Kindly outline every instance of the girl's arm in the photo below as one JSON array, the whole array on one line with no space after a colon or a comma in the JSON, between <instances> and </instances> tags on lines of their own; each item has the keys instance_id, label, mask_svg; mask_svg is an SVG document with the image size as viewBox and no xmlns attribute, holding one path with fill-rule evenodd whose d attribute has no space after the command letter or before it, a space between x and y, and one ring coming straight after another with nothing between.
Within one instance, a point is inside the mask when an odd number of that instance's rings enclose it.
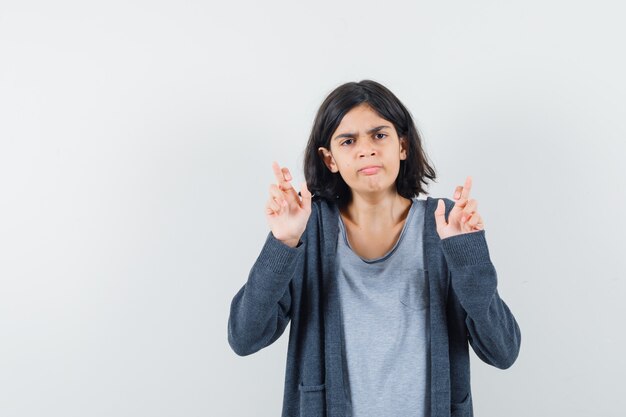
<instances>
[{"instance_id":1,"label":"girl's arm","mask_svg":"<svg viewBox=\"0 0 626 417\"><path fill-rule=\"evenodd\" d=\"M509 368L515 361L519 353L521 341L521 333L517 322L509 308L500 297L497 291L497 274L495 268L490 259L484 230L466 233L446 238L441 240L442 248L449 270L452 289L457 297L460 304L467 314L465 321L468 332L469 343L479 358L489 364L501 369Z\"/></svg>"},{"instance_id":2,"label":"girl's arm","mask_svg":"<svg viewBox=\"0 0 626 417\"><path fill-rule=\"evenodd\" d=\"M299 245L293 248L276 239L270 231L263 247L249 274L247 281L234 297L231 303L228 325L228 342L235 353L241 356L250 355L271 344L281 336L290 320L291 304L291 280L296 272L302 269L304 256L304 245L301 240Z\"/></svg>"}]
</instances>

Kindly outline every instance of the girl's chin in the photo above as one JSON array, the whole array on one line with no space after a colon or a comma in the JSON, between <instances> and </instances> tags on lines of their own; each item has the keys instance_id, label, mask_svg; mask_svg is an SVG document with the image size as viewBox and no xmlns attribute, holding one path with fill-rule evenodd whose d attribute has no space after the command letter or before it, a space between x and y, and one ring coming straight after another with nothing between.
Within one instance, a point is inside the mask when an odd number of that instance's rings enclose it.
<instances>
[{"instance_id":1,"label":"girl's chin","mask_svg":"<svg viewBox=\"0 0 626 417\"><path fill-rule=\"evenodd\" d=\"M351 190L358 193L371 193L375 192L382 193L386 192L388 190L395 190L395 186L393 183L387 185L379 183L370 183L365 185L359 184L354 186L350 186Z\"/></svg>"}]
</instances>

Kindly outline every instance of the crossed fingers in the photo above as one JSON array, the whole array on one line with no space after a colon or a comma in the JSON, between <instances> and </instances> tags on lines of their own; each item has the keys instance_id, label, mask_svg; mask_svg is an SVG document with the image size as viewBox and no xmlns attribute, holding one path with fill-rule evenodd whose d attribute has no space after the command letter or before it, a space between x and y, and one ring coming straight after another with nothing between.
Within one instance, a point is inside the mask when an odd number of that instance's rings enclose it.
<instances>
[{"instance_id":1,"label":"crossed fingers","mask_svg":"<svg viewBox=\"0 0 626 417\"><path fill-rule=\"evenodd\" d=\"M472 185L472 176L467 176L464 186L457 186L454 195L455 204L450 214L456 219L459 219L463 227L468 227L472 230L482 230L484 226L481 216L477 212L477 200L469 198Z\"/></svg>"},{"instance_id":2,"label":"crossed fingers","mask_svg":"<svg viewBox=\"0 0 626 417\"><path fill-rule=\"evenodd\" d=\"M300 200L298 195L296 191L291 184L292 177L287 167L280 168L279 164L275 160L272 164L272 168L278 184L272 184L270 188L275 191L277 187L281 191L282 191L285 198L290 204L294 202L300 205Z\"/></svg>"}]
</instances>

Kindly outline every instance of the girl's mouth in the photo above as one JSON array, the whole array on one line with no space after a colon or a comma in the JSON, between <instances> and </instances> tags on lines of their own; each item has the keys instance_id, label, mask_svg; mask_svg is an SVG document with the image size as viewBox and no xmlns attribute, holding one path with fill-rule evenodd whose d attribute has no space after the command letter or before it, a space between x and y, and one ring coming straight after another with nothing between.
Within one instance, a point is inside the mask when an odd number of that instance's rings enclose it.
<instances>
[{"instance_id":1,"label":"girl's mouth","mask_svg":"<svg viewBox=\"0 0 626 417\"><path fill-rule=\"evenodd\" d=\"M360 170L359 172L364 174L367 175L372 175L377 173L381 168L379 167L368 167L370 168L365 168Z\"/></svg>"}]
</instances>

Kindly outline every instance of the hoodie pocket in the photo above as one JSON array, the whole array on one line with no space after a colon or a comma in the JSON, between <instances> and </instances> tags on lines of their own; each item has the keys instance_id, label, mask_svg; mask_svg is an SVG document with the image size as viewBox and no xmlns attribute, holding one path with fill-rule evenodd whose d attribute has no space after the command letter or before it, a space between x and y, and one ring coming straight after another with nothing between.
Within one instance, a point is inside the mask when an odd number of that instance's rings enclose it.
<instances>
[{"instance_id":1,"label":"hoodie pocket","mask_svg":"<svg viewBox=\"0 0 626 417\"><path fill-rule=\"evenodd\" d=\"M326 415L325 384L317 385L307 385L299 384L300 404L300 417L322 417Z\"/></svg>"},{"instance_id":2,"label":"hoodie pocket","mask_svg":"<svg viewBox=\"0 0 626 417\"><path fill-rule=\"evenodd\" d=\"M472 417L471 407L470 394L469 392L462 401L458 403L452 402L451 405L451 417Z\"/></svg>"}]
</instances>

